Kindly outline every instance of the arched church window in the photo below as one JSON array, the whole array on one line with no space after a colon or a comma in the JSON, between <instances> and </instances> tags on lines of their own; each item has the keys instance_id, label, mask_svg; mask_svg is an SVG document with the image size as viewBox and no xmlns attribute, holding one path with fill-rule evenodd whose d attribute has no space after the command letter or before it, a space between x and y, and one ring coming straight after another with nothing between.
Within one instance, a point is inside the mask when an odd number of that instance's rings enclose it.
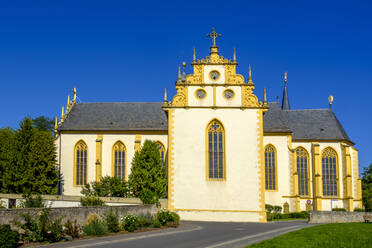
<instances>
[{"instance_id":1,"label":"arched church window","mask_svg":"<svg viewBox=\"0 0 372 248\"><path fill-rule=\"evenodd\" d=\"M81 140L76 143L74 151L74 185L79 186L87 184L87 176L88 170L87 172L88 160L88 148L86 144L83 140Z\"/></svg>"},{"instance_id":2,"label":"arched church window","mask_svg":"<svg viewBox=\"0 0 372 248\"><path fill-rule=\"evenodd\" d=\"M124 144L120 141L118 141L113 145L112 154L112 162L113 160L112 169L112 175L123 180L126 180L126 148Z\"/></svg>"},{"instance_id":3,"label":"arched church window","mask_svg":"<svg viewBox=\"0 0 372 248\"><path fill-rule=\"evenodd\" d=\"M337 154L335 150L329 147L328 147L323 150L322 155L322 173L323 191L323 195L326 196L337 196L338 194L338 187L337 182L338 178L337 177L338 173L337 168Z\"/></svg>"},{"instance_id":4,"label":"arched church window","mask_svg":"<svg viewBox=\"0 0 372 248\"><path fill-rule=\"evenodd\" d=\"M163 167L165 164L165 159L166 153L164 145L159 141L157 141L155 142L158 148L160 156L162 163Z\"/></svg>"},{"instance_id":5,"label":"arched church window","mask_svg":"<svg viewBox=\"0 0 372 248\"><path fill-rule=\"evenodd\" d=\"M215 180L213 179L221 180L225 179L225 148L224 144L225 140L225 132L222 124L218 120L214 120L209 123L207 130L207 157L208 179Z\"/></svg>"},{"instance_id":6,"label":"arched church window","mask_svg":"<svg viewBox=\"0 0 372 248\"><path fill-rule=\"evenodd\" d=\"M309 157L307 152L304 148L300 147L295 150L296 157L296 161L298 177L298 183L299 195L306 196L310 195L309 194Z\"/></svg>"},{"instance_id":7,"label":"arched church window","mask_svg":"<svg viewBox=\"0 0 372 248\"><path fill-rule=\"evenodd\" d=\"M274 146L270 145L267 145L265 149L265 189L268 190L275 190L277 189L277 185L276 160L276 151Z\"/></svg>"}]
</instances>

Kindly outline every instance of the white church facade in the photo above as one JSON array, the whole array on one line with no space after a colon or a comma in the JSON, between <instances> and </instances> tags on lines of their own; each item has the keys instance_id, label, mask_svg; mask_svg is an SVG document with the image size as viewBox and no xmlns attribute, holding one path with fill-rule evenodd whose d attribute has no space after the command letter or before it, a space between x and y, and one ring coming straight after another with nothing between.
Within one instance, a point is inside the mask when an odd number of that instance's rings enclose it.
<instances>
[{"instance_id":1,"label":"white church facade","mask_svg":"<svg viewBox=\"0 0 372 248\"><path fill-rule=\"evenodd\" d=\"M58 162L64 179L63 195L79 195L82 185L99 179L103 176L118 176L127 181L132 159L146 139L157 142L163 161L168 170L168 209L179 213L183 220L235 221L266 222L265 204L283 206L293 212L311 209L320 210L331 210L331 200L334 207L345 208L349 211L361 206L361 181L359 177L358 152L331 109L290 110L285 78L285 86L281 105L277 102L267 102L266 97L260 102L254 92L255 87L250 68L248 79L236 73L237 63L234 52L233 60L220 57L215 41L218 34L213 30L210 36L213 41L209 56L196 60L195 51L192 63L193 73L188 75L180 71L176 84L177 93L170 102L165 94L163 102L76 103L76 91L72 101L68 100L67 111L62 110L61 120L56 122Z\"/></svg>"}]
</instances>

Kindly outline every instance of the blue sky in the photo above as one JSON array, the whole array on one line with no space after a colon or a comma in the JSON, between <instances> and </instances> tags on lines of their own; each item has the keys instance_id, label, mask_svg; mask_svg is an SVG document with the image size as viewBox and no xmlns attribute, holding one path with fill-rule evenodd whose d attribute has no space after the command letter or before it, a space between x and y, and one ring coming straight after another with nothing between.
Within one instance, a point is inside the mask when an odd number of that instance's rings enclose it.
<instances>
[{"instance_id":1,"label":"blue sky","mask_svg":"<svg viewBox=\"0 0 372 248\"><path fill-rule=\"evenodd\" d=\"M257 96L262 100L263 88L267 87L269 101L273 101L282 94L283 72L288 71L288 85L291 107L295 109L328 107L328 95L333 94L335 99L333 109L349 135L360 151L360 165L365 166L372 162L371 148L372 102L369 98L372 87L372 3L368 1L183 1L18 1L2 0L0 4L0 82L1 88L0 107L0 127L10 126L16 128L20 120L27 115L34 117L42 115L53 117L60 114L62 105L66 104L68 94L72 95L71 90L76 85L79 98L84 102L125 101L162 101L165 86L171 96L175 93L174 83L177 76L177 67L183 61L188 62L187 72L191 73L192 50L195 46L198 58L207 56L211 40L205 36L214 27L223 36L216 40L224 57L232 57L233 46L237 49L238 72L246 76L248 72L248 65L251 63Z\"/></svg>"}]
</instances>

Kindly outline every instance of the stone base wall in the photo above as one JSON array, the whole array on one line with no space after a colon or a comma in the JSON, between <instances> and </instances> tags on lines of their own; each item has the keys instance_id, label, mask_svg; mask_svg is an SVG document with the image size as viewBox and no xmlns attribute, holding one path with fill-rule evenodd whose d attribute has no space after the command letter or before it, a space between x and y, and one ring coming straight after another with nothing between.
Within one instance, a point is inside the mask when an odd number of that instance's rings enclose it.
<instances>
[{"instance_id":1,"label":"stone base wall","mask_svg":"<svg viewBox=\"0 0 372 248\"><path fill-rule=\"evenodd\" d=\"M55 219L63 217L62 224L68 220L74 221L75 219L80 225L84 225L91 214L96 214L102 216L108 212L111 208L115 212L117 212L120 218L125 216L129 214L133 214L138 216L149 215L147 214L153 215L157 213L157 208L153 205L129 205L125 206L111 206L89 207L74 207L50 208L50 218ZM0 224L9 224L16 229L15 222L19 221L21 222L25 219L20 215L28 213L32 216L38 215L42 210L42 208L27 208L23 209L0 209Z\"/></svg>"},{"instance_id":2,"label":"stone base wall","mask_svg":"<svg viewBox=\"0 0 372 248\"><path fill-rule=\"evenodd\" d=\"M338 223L359 222L364 222L366 217L372 220L372 212L358 212L338 211L310 211L309 222L310 223Z\"/></svg>"}]
</instances>

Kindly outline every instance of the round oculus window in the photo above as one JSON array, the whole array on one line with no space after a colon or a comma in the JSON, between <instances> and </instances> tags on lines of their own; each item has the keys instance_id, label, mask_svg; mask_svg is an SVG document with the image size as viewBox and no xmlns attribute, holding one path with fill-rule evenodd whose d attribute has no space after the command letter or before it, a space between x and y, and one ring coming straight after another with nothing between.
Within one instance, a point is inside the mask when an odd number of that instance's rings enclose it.
<instances>
[{"instance_id":1,"label":"round oculus window","mask_svg":"<svg viewBox=\"0 0 372 248\"><path fill-rule=\"evenodd\" d=\"M197 93L195 93L197 98L200 99L201 99L205 98L206 94L206 92L202 89L200 89L195 92Z\"/></svg>"},{"instance_id":2,"label":"round oculus window","mask_svg":"<svg viewBox=\"0 0 372 248\"><path fill-rule=\"evenodd\" d=\"M229 100L233 98L234 96L234 92L232 90L228 89L223 92L225 93L223 93L225 98Z\"/></svg>"},{"instance_id":3,"label":"round oculus window","mask_svg":"<svg viewBox=\"0 0 372 248\"><path fill-rule=\"evenodd\" d=\"M212 80L216 80L220 77L220 73L218 71L214 70L215 71L211 71L209 75Z\"/></svg>"}]
</instances>

